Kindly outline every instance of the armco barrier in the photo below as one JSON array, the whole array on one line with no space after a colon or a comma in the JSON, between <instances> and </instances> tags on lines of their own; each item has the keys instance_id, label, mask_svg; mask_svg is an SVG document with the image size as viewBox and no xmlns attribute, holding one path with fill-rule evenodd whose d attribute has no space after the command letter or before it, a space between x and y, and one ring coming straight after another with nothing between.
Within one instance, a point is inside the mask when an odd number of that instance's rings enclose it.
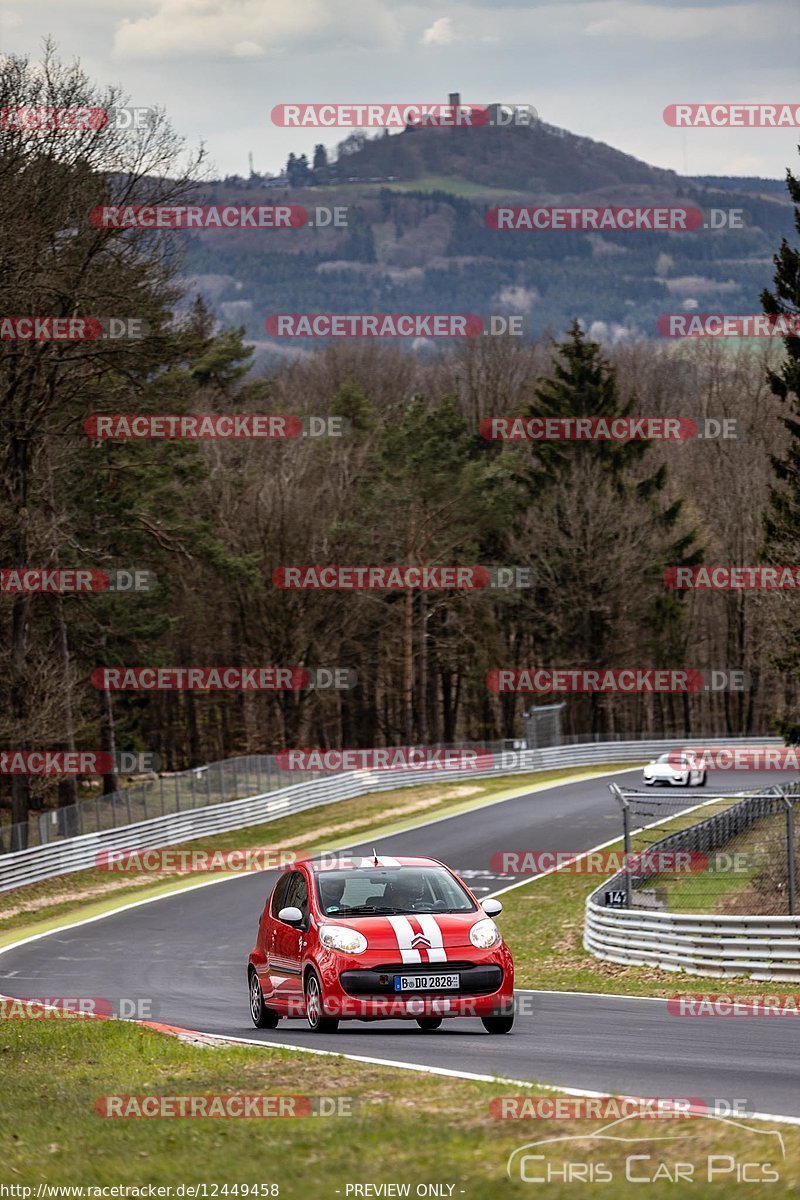
<instances>
[{"instance_id":1,"label":"armco barrier","mask_svg":"<svg viewBox=\"0 0 800 1200\"><path fill-rule=\"evenodd\" d=\"M624 888L625 872L621 871L598 887L586 900L583 947L598 958L626 965L657 967L664 970L720 978L747 976L756 981L800 981L800 916L695 914L662 912L642 908L610 909L597 901L604 891ZM733 829L728 814L719 814L648 846L648 852L689 847L711 849L718 848ZM763 806L774 803L776 789L768 789L762 794L742 801L729 812L740 810L745 821L757 816ZM780 790L796 799L800 785L793 783Z\"/></svg>"},{"instance_id":2,"label":"armco barrier","mask_svg":"<svg viewBox=\"0 0 800 1200\"><path fill-rule=\"evenodd\" d=\"M597 957L625 965L654 966L664 970L721 978L745 976L762 981L800 981L800 916L722 916L699 914L674 914L633 909L621 910L605 909L591 900L587 901L584 947Z\"/></svg>"},{"instance_id":3,"label":"armco barrier","mask_svg":"<svg viewBox=\"0 0 800 1200\"><path fill-rule=\"evenodd\" d=\"M58 875L94 867L99 851L113 849L145 849L166 846L268 822L312 808L378 791L456 780L529 773L553 769L642 761L669 750L692 744L709 745L709 738L595 743L498 753L494 765L486 769L358 771L345 774L329 774L317 780L295 784L260 795L202 807L0 855L0 892ZM780 739L714 739L714 745L782 745Z\"/></svg>"}]
</instances>

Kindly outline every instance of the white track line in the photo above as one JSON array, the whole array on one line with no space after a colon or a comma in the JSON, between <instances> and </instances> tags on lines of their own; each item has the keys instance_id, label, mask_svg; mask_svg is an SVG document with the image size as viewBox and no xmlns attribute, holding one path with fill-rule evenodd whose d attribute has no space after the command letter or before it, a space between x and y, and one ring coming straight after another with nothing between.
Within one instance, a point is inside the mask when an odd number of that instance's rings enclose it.
<instances>
[{"instance_id":1,"label":"white track line","mask_svg":"<svg viewBox=\"0 0 800 1200\"><path fill-rule=\"evenodd\" d=\"M640 1097L564 1086L546 1084L529 1080L520 1080L504 1076L488 1075L396 1060L374 1057L281 1042L271 1042L264 1039L242 1037L235 1035L223 1035L171 1026L178 1033L228 1044L252 1046L264 1049L279 1049L318 1056L342 1058L371 1065L390 1067L420 1073L478 1082L495 1083L524 1088L537 1088L544 1091L581 1098L610 1099L621 1099L643 1105L653 1098ZM774 1121L800 1127L800 1117L784 1115L757 1113L748 1113L746 1119L764 1121ZM134 1020L130 1022L151 1029L152 1022ZM61 1011L56 1005L42 1004L43 1008ZM13 1001L19 998L0 995L0 999ZM697 1111L697 1116L712 1117L715 1115ZM85 1014L95 1018L97 1014Z\"/></svg>"},{"instance_id":2,"label":"white track line","mask_svg":"<svg viewBox=\"0 0 800 1200\"><path fill-rule=\"evenodd\" d=\"M576 853L566 862L535 875L521 879L491 894L489 898L493 898L546 877L558 871L564 870L575 862L594 853L617 843L623 839L618 836L586 851ZM721 799L735 799L740 796L745 796L749 793L745 791L740 793L732 793L731 796L713 797L694 806L687 808L644 826L629 832L632 837L644 831L661 826L681 816L688 815L708 806L716 803Z\"/></svg>"},{"instance_id":3,"label":"white track line","mask_svg":"<svg viewBox=\"0 0 800 1200\"><path fill-rule=\"evenodd\" d=\"M648 1098L556 1085L544 1084L530 1080L521 1080L503 1076L489 1075L387 1059L341 1052L279 1042L270 1042L260 1039L202 1033L186 1029L184 1032L225 1042L289 1050L296 1052L325 1056L341 1057L371 1065L386 1066L423 1073L480 1082L494 1083L526 1088L538 1088L545 1091L577 1097L590 1098L617 1098L645 1104ZM747 1113L745 1120L774 1121L800 1127L800 1116L794 1116L759 1113ZM699 1116L714 1116L710 1114L698 1113Z\"/></svg>"}]
</instances>

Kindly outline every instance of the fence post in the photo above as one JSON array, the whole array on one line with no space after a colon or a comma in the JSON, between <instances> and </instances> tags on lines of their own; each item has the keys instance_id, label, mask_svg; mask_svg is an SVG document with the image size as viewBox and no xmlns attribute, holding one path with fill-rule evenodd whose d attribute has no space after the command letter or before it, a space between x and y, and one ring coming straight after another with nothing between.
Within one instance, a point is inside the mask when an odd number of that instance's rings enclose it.
<instances>
[{"instance_id":1,"label":"fence post","mask_svg":"<svg viewBox=\"0 0 800 1200\"><path fill-rule=\"evenodd\" d=\"M794 916L796 912L796 893L795 866L794 833L793 801L791 796L785 795L783 797L786 808L787 854L788 892L789 914Z\"/></svg>"},{"instance_id":2,"label":"fence post","mask_svg":"<svg viewBox=\"0 0 800 1200\"><path fill-rule=\"evenodd\" d=\"M629 804L618 785L610 784L609 789L621 805L623 822L625 893L626 900L625 907L631 909L630 837Z\"/></svg>"}]
</instances>

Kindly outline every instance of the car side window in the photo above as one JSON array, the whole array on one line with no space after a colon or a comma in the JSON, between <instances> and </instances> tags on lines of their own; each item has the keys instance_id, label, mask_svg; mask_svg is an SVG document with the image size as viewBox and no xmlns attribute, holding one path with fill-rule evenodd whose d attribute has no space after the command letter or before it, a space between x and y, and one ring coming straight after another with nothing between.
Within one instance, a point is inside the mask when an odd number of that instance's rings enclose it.
<instances>
[{"instance_id":1,"label":"car side window","mask_svg":"<svg viewBox=\"0 0 800 1200\"><path fill-rule=\"evenodd\" d=\"M309 909L307 884L305 878L301 872L293 872L290 878L290 884L286 894L284 905L299 908L305 921L307 920Z\"/></svg>"},{"instance_id":2,"label":"car side window","mask_svg":"<svg viewBox=\"0 0 800 1200\"><path fill-rule=\"evenodd\" d=\"M296 873L289 874L287 873L281 877L277 884L273 893L273 897L271 907L271 916L276 917L281 909L286 906L285 898L290 884Z\"/></svg>"},{"instance_id":3,"label":"car side window","mask_svg":"<svg viewBox=\"0 0 800 1200\"><path fill-rule=\"evenodd\" d=\"M309 900L307 883L305 877L301 875L300 883L296 895L296 904L301 910L303 917L304 927L307 927L309 916Z\"/></svg>"}]
</instances>

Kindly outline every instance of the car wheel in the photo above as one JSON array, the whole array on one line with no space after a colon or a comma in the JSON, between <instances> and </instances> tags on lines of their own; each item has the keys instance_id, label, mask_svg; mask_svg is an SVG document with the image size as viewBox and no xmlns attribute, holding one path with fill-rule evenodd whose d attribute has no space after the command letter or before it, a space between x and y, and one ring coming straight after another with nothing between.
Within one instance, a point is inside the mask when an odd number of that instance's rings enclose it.
<instances>
[{"instance_id":1,"label":"car wheel","mask_svg":"<svg viewBox=\"0 0 800 1200\"><path fill-rule=\"evenodd\" d=\"M702 787L706 786L707 778L705 770L701 775L698 784L698 786Z\"/></svg>"},{"instance_id":2,"label":"car wheel","mask_svg":"<svg viewBox=\"0 0 800 1200\"><path fill-rule=\"evenodd\" d=\"M435 1016L422 1016L415 1019L420 1029L426 1032L435 1031L441 1026L443 1018Z\"/></svg>"},{"instance_id":3,"label":"car wheel","mask_svg":"<svg viewBox=\"0 0 800 1200\"><path fill-rule=\"evenodd\" d=\"M481 1018L482 1023L487 1032L491 1034L505 1034L510 1032L514 1023L514 1013L509 1014L485 1016Z\"/></svg>"},{"instance_id":4,"label":"car wheel","mask_svg":"<svg viewBox=\"0 0 800 1200\"><path fill-rule=\"evenodd\" d=\"M312 971L307 977L305 987L306 1016L309 1027L315 1033L332 1033L337 1031L339 1023L338 1019L325 1016L324 1012L322 992L320 983L316 973Z\"/></svg>"},{"instance_id":5,"label":"car wheel","mask_svg":"<svg viewBox=\"0 0 800 1200\"><path fill-rule=\"evenodd\" d=\"M278 1014L266 1007L264 1003L263 994L258 976L254 969L249 972L249 984L250 1014L254 1025L259 1028L268 1028L273 1029L277 1027L279 1020Z\"/></svg>"}]
</instances>

